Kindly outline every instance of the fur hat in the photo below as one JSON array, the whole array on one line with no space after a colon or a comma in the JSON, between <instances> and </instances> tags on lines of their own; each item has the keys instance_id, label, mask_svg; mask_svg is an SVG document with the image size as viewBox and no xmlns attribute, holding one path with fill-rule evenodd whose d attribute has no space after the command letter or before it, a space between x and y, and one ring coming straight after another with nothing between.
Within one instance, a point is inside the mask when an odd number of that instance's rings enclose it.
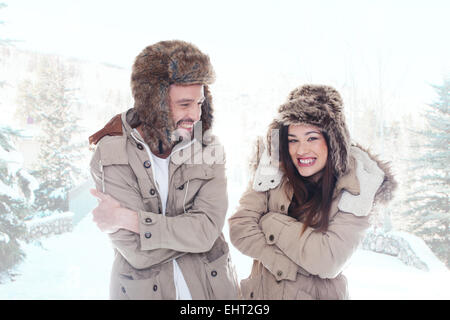
<instances>
[{"instance_id":1,"label":"fur hat","mask_svg":"<svg viewBox=\"0 0 450 320\"><path fill-rule=\"evenodd\" d=\"M329 152L334 168L335 174L338 178L346 172L349 163L350 141L349 132L345 123L342 98L338 92L333 88L329 86L308 84L299 87L291 91L286 102L279 107L278 112L278 117L270 124L267 138L269 148L271 145L271 133L273 129L281 129L282 125L301 124L308 124L316 126L328 135L330 148Z\"/></svg>"},{"instance_id":2,"label":"fur hat","mask_svg":"<svg viewBox=\"0 0 450 320\"><path fill-rule=\"evenodd\" d=\"M143 126L144 140L155 150L167 149L174 145L171 135L175 128L169 106L168 95L170 84L190 85L195 84L204 84L205 101L202 106L202 113L201 117L203 133L211 127L213 117L212 98L207 85L214 83L215 75L209 57L203 53L196 47L187 42L175 40L171 41L162 41L147 47L136 57L132 70L131 81L131 87L134 100L134 108Z\"/></svg>"}]
</instances>

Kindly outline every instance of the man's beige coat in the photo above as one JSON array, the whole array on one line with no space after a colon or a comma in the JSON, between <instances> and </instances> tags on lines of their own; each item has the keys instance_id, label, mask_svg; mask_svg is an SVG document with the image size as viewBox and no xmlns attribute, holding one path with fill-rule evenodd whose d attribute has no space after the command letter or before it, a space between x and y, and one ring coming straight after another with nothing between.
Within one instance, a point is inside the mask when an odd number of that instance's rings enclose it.
<instances>
[{"instance_id":1,"label":"man's beige coat","mask_svg":"<svg viewBox=\"0 0 450 320\"><path fill-rule=\"evenodd\" d=\"M172 152L169 168L169 190L165 216L161 214L161 201L144 143L135 135L127 120L127 111L114 119L103 129L90 164L91 172L98 190L103 191L118 200L122 206L138 212L139 220L139 234L123 229L109 235L115 252L115 256L111 274L110 295L111 299L176 299L172 259L177 259L193 299L238 299L239 289L235 271L230 258L229 249L222 232L228 205L224 158L217 157L213 152L221 149L214 137L204 138L202 143L196 140L177 145ZM129 109L128 118L132 116L133 109Z\"/></svg>"}]
</instances>

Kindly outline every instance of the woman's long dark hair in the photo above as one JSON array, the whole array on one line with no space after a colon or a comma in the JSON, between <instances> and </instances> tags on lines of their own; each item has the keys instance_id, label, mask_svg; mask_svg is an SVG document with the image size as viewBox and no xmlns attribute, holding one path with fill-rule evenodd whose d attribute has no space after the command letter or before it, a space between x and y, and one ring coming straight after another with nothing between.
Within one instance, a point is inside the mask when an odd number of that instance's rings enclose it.
<instances>
[{"instance_id":1,"label":"woman's long dark hair","mask_svg":"<svg viewBox=\"0 0 450 320\"><path fill-rule=\"evenodd\" d=\"M334 173L330 155L329 139L326 132L322 132L327 144L328 152L327 160L322 175L316 183L306 177L301 176L291 159L289 152L288 135L288 126L283 125L280 134L280 160L282 164L282 168L290 184L292 185L294 193L288 212L289 215L304 223L302 234L308 226L314 228L320 231L327 231L329 223L329 213L331 206L333 193L336 183L336 178Z\"/></svg>"}]
</instances>

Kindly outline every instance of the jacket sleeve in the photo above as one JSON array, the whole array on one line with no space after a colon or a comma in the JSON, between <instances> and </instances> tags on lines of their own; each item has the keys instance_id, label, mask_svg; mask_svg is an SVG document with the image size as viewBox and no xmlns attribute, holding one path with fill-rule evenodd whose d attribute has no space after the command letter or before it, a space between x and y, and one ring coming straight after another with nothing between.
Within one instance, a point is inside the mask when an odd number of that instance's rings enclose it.
<instances>
[{"instance_id":1,"label":"jacket sleeve","mask_svg":"<svg viewBox=\"0 0 450 320\"><path fill-rule=\"evenodd\" d=\"M266 242L277 247L292 260L311 274L316 275L322 278L334 278L341 272L352 255L362 240L366 231L369 226L369 216L357 216L347 212L338 211L330 222L327 232L320 232L308 226L302 235L303 223L299 222L295 219L282 213L272 212L265 215L261 221L261 225L265 236Z\"/></svg>"},{"instance_id":2,"label":"jacket sleeve","mask_svg":"<svg viewBox=\"0 0 450 320\"><path fill-rule=\"evenodd\" d=\"M122 206L131 210L136 211L145 209L137 186L133 186L130 178L133 174L127 165L114 165L102 166L100 162L100 156L98 147L92 158L90 165L90 171L96 186L97 190L102 191L104 186L104 192L110 195L121 203ZM136 269L142 269L150 267L154 265L166 262L185 254L185 253L167 249L155 248L151 250L142 250L139 235L131 231L124 229L119 229L116 233L108 234L112 243L114 248Z\"/></svg>"},{"instance_id":3,"label":"jacket sleeve","mask_svg":"<svg viewBox=\"0 0 450 320\"><path fill-rule=\"evenodd\" d=\"M225 220L228 205L227 184L225 173L225 164L213 164L212 169L213 173L212 178L207 180L200 188L194 198L192 207L183 214L171 217L142 210L138 212L141 221L140 230L141 250L153 250L159 248L164 248L184 252L198 253L209 251L221 233ZM153 222L150 224L143 224L142 222L149 218Z\"/></svg>"},{"instance_id":4,"label":"jacket sleeve","mask_svg":"<svg viewBox=\"0 0 450 320\"><path fill-rule=\"evenodd\" d=\"M262 216L267 213L267 197L266 192L257 192L252 189L252 181L240 199L239 206L235 214L229 218L230 240L235 247L244 254L253 258L259 261L274 275L277 280L287 279L292 281L296 280L297 272L299 268L296 263L289 258L280 250L276 246L268 244L264 233L260 226L259 222Z\"/></svg>"}]
</instances>

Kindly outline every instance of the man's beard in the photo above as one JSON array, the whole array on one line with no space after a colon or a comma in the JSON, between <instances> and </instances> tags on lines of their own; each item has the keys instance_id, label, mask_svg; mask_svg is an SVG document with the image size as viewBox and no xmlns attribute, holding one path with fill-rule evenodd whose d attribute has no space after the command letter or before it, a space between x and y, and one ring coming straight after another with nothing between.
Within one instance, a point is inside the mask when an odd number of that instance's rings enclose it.
<instances>
[{"instance_id":1,"label":"man's beard","mask_svg":"<svg viewBox=\"0 0 450 320\"><path fill-rule=\"evenodd\" d=\"M176 124L176 128L172 134L173 138L173 141L178 142L185 141L189 141L193 139L194 133L194 129L196 126L196 122L199 122L193 120L189 118L185 119L183 119L179 120ZM189 124L189 126L187 126L191 129L189 130L183 127L183 124Z\"/></svg>"}]
</instances>

